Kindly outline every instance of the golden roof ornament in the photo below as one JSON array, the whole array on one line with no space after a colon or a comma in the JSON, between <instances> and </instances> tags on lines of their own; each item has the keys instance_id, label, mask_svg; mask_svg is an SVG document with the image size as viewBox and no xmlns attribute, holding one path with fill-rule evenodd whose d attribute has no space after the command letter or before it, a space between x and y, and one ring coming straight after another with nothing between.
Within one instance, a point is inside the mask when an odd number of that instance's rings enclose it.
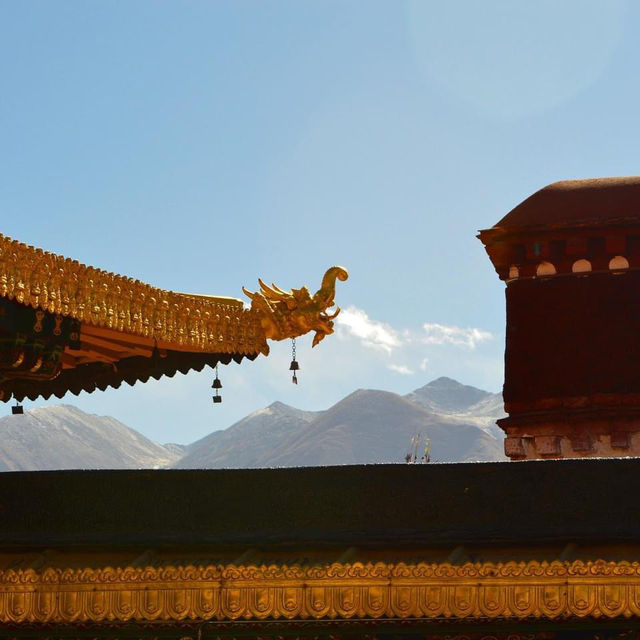
<instances>
[{"instance_id":1,"label":"golden roof ornament","mask_svg":"<svg viewBox=\"0 0 640 640\"><path fill-rule=\"evenodd\" d=\"M252 301L251 310L257 312L266 339L279 340L298 337L315 330L312 346L316 346L325 336L333 333L333 321L341 311L339 306L331 315L325 312L334 305L336 280L344 281L348 280L348 272L341 266L332 266L324 275L320 289L312 296L306 286L286 292L273 284L269 287L259 278L260 291L252 292L243 287L243 291Z\"/></svg>"}]
</instances>

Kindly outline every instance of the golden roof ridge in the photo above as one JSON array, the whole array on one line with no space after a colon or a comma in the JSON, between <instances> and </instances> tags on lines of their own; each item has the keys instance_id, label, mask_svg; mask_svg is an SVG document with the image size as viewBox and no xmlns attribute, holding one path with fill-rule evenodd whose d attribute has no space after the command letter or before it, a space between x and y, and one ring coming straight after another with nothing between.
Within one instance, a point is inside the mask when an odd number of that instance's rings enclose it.
<instances>
[{"instance_id":1,"label":"golden roof ridge","mask_svg":"<svg viewBox=\"0 0 640 640\"><path fill-rule=\"evenodd\" d=\"M23 243L0 234L0 296L27 305L94 325L170 343L196 351L251 354L267 352L268 348L256 313L245 308L239 299L179 293L155 287L136 279L86 265L78 261Z\"/></svg>"}]
</instances>

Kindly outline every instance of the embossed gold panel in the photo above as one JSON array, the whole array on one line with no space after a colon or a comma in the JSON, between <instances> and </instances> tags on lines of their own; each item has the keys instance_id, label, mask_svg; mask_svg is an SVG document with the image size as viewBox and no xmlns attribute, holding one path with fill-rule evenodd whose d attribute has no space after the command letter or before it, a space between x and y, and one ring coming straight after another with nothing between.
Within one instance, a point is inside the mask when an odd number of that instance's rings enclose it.
<instances>
[{"instance_id":1,"label":"embossed gold panel","mask_svg":"<svg viewBox=\"0 0 640 640\"><path fill-rule=\"evenodd\" d=\"M446 564L334 564L323 566L234 566L82 569L6 570L0 573L0 623L53 623L183 621L213 620L316 619L439 618L462 619L552 619L572 617L616 618L640 615L640 565L635 562L533 562L453 565Z\"/></svg>"}]
</instances>

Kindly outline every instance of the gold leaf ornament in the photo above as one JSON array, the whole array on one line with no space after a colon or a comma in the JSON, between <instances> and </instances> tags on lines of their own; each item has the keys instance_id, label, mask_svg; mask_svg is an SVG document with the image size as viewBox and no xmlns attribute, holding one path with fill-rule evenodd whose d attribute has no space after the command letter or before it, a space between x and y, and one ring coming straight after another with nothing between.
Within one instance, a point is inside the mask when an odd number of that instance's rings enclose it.
<instances>
[{"instance_id":1,"label":"gold leaf ornament","mask_svg":"<svg viewBox=\"0 0 640 640\"><path fill-rule=\"evenodd\" d=\"M252 292L243 287L243 291L251 300L251 310L257 313L266 338L278 341L301 336L311 331L315 332L312 345L316 346L325 336L333 333L333 321L341 311L339 306L331 315L326 311L335 305L335 290L337 280L345 281L349 278L347 270L339 266L334 266L326 271L319 290L312 296L306 286L286 292L273 284L269 286L259 279L260 291Z\"/></svg>"}]
</instances>

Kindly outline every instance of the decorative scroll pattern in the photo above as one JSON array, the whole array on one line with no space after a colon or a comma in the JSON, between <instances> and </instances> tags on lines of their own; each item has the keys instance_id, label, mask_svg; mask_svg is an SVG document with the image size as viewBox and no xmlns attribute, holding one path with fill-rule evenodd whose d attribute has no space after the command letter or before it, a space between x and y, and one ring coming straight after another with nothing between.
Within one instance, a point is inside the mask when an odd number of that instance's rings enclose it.
<instances>
[{"instance_id":1,"label":"decorative scroll pattern","mask_svg":"<svg viewBox=\"0 0 640 640\"><path fill-rule=\"evenodd\" d=\"M268 349L258 315L253 311L245 310L240 300L176 293L152 287L142 282L84 265L72 260L20 243L0 234L0 296L27 305L95 325L171 343L195 351L244 354L267 353Z\"/></svg>"},{"instance_id":2,"label":"decorative scroll pattern","mask_svg":"<svg viewBox=\"0 0 640 640\"><path fill-rule=\"evenodd\" d=\"M515 562L454 565L446 564L334 564L326 566L230 566L142 568L7 570L0 572L0 623L70 623L174 621L296 619L399 619L414 618L519 619L526 618L549 619L572 617L614 618L640 616L640 564L636 562L531 562Z\"/></svg>"}]
</instances>

